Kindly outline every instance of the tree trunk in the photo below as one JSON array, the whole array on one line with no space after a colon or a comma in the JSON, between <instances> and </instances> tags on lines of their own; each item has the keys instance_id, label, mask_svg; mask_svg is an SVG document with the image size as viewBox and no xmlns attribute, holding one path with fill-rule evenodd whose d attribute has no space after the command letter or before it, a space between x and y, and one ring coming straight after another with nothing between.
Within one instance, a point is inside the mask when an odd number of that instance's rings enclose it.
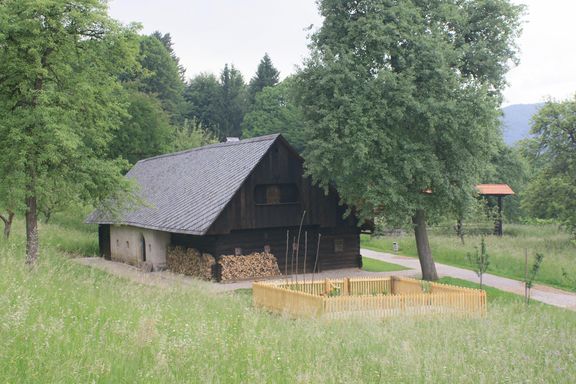
<instances>
[{"instance_id":1,"label":"tree trunk","mask_svg":"<svg viewBox=\"0 0 576 384\"><path fill-rule=\"evenodd\" d=\"M15 215L13 211L9 210L8 211L8 216L7 218L2 215L0 215L0 219L4 222L4 236L6 240L8 240L11 232L11 226L13 221L14 215Z\"/></svg>"},{"instance_id":2,"label":"tree trunk","mask_svg":"<svg viewBox=\"0 0 576 384\"><path fill-rule=\"evenodd\" d=\"M432 256L431 250L429 244L426 225L425 215L425 211L421 209L418 209L412 219L414 225L414 229L417 248L422 271L422 277L424 280L433 281L438 280L436 268Z\"/></svg>"},{"instance_id":3,"label":"tree trunk","mask_svg":"<svg viewBox=\"0 0 576 384\"><path fill-rule=\"evenodd\" d=\"M26 215L26 264L31 265L35 264L38 256L39 245L38 236L38 228L37 205L37 201L36 196L30 196L26 198L26 204L27 208Z\"/></svg>"}]
</instances>

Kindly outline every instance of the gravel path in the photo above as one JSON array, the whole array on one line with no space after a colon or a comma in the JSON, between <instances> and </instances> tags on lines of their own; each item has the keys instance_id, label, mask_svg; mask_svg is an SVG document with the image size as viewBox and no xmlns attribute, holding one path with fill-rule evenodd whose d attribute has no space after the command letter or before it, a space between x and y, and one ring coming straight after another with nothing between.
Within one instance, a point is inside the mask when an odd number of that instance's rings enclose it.
<instances>
[{"instance_id":1,"label":"gravel path","mask_svg":"<svg viewBox=\"0 0 576 384\"><path fill-rule=\"evenodd\" d=\"M166 271L146 273L137 268L124 263L111 261L99 257L73 258L72 260L80 264L96 268L117 276L142 284L163 287L169 287L181 285L197 286L201 285L204 288L214 292L227 292L239 289L251 288L252 280L228 283L219 283L207 282L187 276ZM369 272L354 268L352 269L346 269L322 272L314 275L314 279L318 279L369 276L404 276L413 277L418 275L418 271L411 270L407 270L391 272ZM300 280L307 279L312 279L312 274L300 274L292 278Z\"/></svg>"},{"instance_id":2,"label":"gravel path","mask_svg":"<svg viewBox=\"0 0 576 384\"><path fill-rule=\"evenodd\" d=\"M555 306L576 311L576 294L574 293L546 286L535 284L531 291L531 298L538 301ZM364 249L361 252L363 256L387 262L404 266L415 272L420 270L419 260L415 258L396 255ZM524 283L519 281L490 274L484 274L483 279L483 283L487 286L524 296ZM439 263L435 263L437 271L440 276L447 276L478 283L479 279L475 272L468 270Z\"/></svg>"}]
</instances>

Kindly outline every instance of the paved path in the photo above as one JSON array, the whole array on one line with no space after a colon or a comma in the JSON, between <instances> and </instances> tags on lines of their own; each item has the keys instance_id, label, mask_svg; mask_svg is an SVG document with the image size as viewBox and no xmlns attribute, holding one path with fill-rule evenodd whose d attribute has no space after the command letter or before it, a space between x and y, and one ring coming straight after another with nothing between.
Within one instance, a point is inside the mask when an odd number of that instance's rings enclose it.
<instances>
[{"instance_id":1,"label":"paved path","mask_svg":"<svg viewBox=\"0 0 576 384\"><path fill-rule=\"evenodd\" d=\"M535 284L531 291L531 298L551 305L576 311L576 293L569 292L546 286ZM419 259L415 258L390 254L366 249L362 249L361 254L366 257L404 266L414 271L420 271ZM495 288L520 295L524 295L524 283L519 281L490 274L484 274L483 279L483 284ZM447 276L478 283L479 279L476 273L472 271L435 262L437 271L440 276Z\"/></svg>"},{"instance_id":2,"label":"paved path","mask_svg":"<svg viewBox=\"0 0 576 384\"><path fill-rule=\"evenodd\" d=\"M187 276L166 271L146 273L135 267L124 263L111 261L98 257L87 257L83 258L72 258L74 262L99 269L120 277L142 284L162 287L183 286L202 286L202 288L215 292L227 292L245 288L251 288L252 281L244 281L228 283L219 283L207 282ZM392 272L369 272L354 268L323 272L314 275L314 279L324 279L329 278L333 279L346 277L369 276L404 276L413 277L417 275L418 271L408 269L407 270ZM292 278L300 280L307 279L312 279L312 275L308 274L304 275L300 274Z\"/></svg>"}]
</instances>

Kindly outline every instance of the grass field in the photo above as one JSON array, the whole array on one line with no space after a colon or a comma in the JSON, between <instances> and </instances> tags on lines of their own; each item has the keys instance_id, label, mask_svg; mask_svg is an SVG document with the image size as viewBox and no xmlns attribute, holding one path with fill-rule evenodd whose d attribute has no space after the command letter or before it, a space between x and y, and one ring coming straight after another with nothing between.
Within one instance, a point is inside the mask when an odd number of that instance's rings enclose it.
<instances>
[{"instance_id":1,"label":"grass field","mask_svg":"<svg viewBox=\"0 0 576 384\"><path fill-rule=\"evenodd\" d=\"M574 284L576 280L576 244L567 233L563 232L553 225L506 225L505 234L501 239L495 236L485 236L487 248L490 257L489 273L522 280L524 276L524 249L528 249L529 263L532 263L536 252L543 253L545 257L540 271L536 278L537 282L565 289L576 291ZM465 254L474 252L474 247L479 247L480 241L480 236L466 236L464 246L454 234L432 229L429 235L434 260L441 263L472 269ZM400 247L400 254L417 257L414 235L406 234L405 236L397 237L388 236L371 238L364 234L362 238L362 247L387 252L392 252L392 242L397 241ZM563 270L567 271L573 282L561 275Z\"/></svg>"},{"instance_id":2,"label":"grass field","mask_svg":"<svg viewBox=\"0 0 576 384\"><path fill-rule=\"evenodd\" d=\"M408 268L399 265L385 262L367 257L362 257L362 269L369 272L389 272L405 270Z\"/></svg>"},{"instance_id":3,"label":"grass field","mask_svg":"<svg viewBox=\"0 0 576 384\"><path fill-rule=\"evenodd\" d=\"M23 238L17 235L8 243L0 240L0 339L0 382L5 383L161 383L376 383L380 382L491 383L500 382L571 383L576 380L576 313L538 304L526 307L509 294L489 292L489 315L482 319L394 318L386 320L360 319L337 321L295 320L252 309L250 290L227 294L208 293L203 282L190 286L165 289L139 285L72 262L63 253L94 253L96 237L94 229L56 218L54 224L42 226L42 253L38 265L32 271L25 267ZM23 231L20 221L15 228L15 235Z\"/></svg>"}]
</instances>

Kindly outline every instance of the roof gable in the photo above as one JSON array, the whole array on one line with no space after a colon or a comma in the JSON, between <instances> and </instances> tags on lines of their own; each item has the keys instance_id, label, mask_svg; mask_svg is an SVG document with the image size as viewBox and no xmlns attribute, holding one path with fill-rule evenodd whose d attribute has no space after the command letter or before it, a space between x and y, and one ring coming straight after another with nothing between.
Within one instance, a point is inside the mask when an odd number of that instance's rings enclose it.
<instances>
[{"instance_id":1,"label":"roof gable","mask_svg":"<svg viewBox=\"0 0 576 384\"><path fill-rule=\"evenodd\" d=\"M126 176L136 181L141 186L140 195L151 207L141 207L125 214L115 223L103 213L97 210L88 217L87 223L112 224L122 224L177 233L204 235L243 183L280 135L277 134L239 141L216 144L176 153L159 156L139 161Z\"/></svg>"}]
</instances>

